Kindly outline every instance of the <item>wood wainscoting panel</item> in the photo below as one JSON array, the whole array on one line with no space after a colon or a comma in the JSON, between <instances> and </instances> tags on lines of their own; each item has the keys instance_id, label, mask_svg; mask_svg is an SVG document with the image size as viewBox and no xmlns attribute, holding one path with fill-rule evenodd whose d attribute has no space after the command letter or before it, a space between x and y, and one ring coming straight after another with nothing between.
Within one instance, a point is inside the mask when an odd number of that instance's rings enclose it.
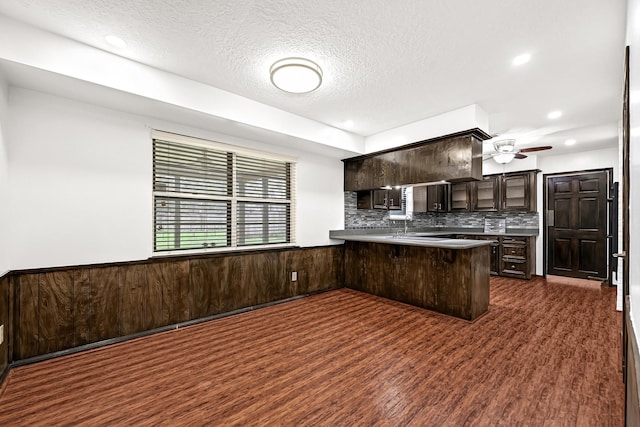
<instances>
[{"instance_id":1,"label":"wood wainscoting panel","mask_svg":"<svg viewBox=\"0 0 640 427\"><path fill-rule=\"evenodd\" d=\"M13 359L19 360L109 339L130 335L158 328L318 291L344 287L343 245L303 249L297 248L250 253L201 256L86 267L57 268L35 272L16 272L18 320L14 336L15 347ZM298 282L291 281L291 271L298 271Z\"/></svg>"},{"instance_id":2,"label":"wood wainscoting panel","mask_svg":"<svg viewBox=\"0 0 640 427\"><path fill-rule=\"evenodd\" d=\"M20 276L18 285L19 287L17 295L18 301L18 315L17 334L15 338L17 342L15 359L21 359L39 355L39 319L38 304L39 282L39 274L26 274Z\"/></svg>"},{"instance_id":3,"label":"wood wainscoting panel","mask_svg":"<svg viewBox=\"0 0 640 427\"><path fill-rule=\"evenodd\" d=\"M128 335L143 331L153 326L154 322L147 322L147 315L147 311L153 312L153 304L150 295L145 266L141 265L132 265L130 266L119 267L121 278L122 279L119 288L119 306L121 314L120 321L120 335Z\"/></svg>"},{"instance_id":4,"label":"wood wainscoting panel","mask_svg":"<svg viewBox=\"0 0 640 427\"><path fill-rule=\"evenodd\" d=\"M74 339L73 346L80 346L92 342L93 338L91 319L91 284L88 269L73 270L74 308Z\"/></svg>"},{"instance_id":5,"label":"wood wainscoting panel","mask_svg":"<svg viewBox=\"0 0 640 427\"><path fill-rule=\"evenodd\" d=\"M120 273L118 265L110 267L94 268L89 270L89 274L91 283L91 313L90 322L92 326L93 334L93 341L98 341L120 336L120 322L121 318L120 313ZM38 354L44 354L43 351Z\"/></svg>"},{"instance_id":6,"label":"wood wainscoting panel","mask_svg":"<svg viewBox=\"0 0 640 427\"><path fill-rule=\"evenodd\" d=\"M74 288L73 271L68 270L44 273L39 275L39 284L38 307L39 315L38 319L39 327L39 353L49 353L73 347L74 343Z\"/></svg>"},{"instance_id":7,"label":"wood wainscoting panel","mask_svg":"<svg viewBox=\"0 0 640 427\"><path fill-rule=\"evenodd\" d=\"M192 318L200 318L218 314L223 312L223 301L226 296L223 291L224 286L227 281L226 273L227 271L227 262L226 258L204 258L190 261L190 276L192 296Z\"/></svg>"},{"instance_id":8,"label":"wood wainscoting panel","mask_svg":"<svg viewBox=\"0 0 640 427\"><path fill-rule=\"evenodd\" d=\"M161 308L161 319L158 326L165 326L171 324L181 323L190 319L190 310L191 302L189 283L189 261L170 261L164 262L149 263L147 271L148 281L150 288L159 289L162 301Z\"/></svg>"},{"instance_id":9,"label":"wood wainscoting panel","mask_svg":"<svg viewBox=\"0 0 640 427\"><path fill-rule=\"evenodd\" d=\"M287 253L287 259L285 263L287 267L287 276L289 281L291 272L298 271L298 281L290 283L294 292L293 295L312 293L325 290L328 283L344 285L344 270L345 266L344 255L344 245L327 247L313 248L304 251Z\"/></svg>"},{"instance_id":10,"label":"wood wainscoting panel","mask_svg":"<svg viewBox=\"0 0 640 427\"><path fill-rule=\"evenodd\" d=\"M9 340L10 318L9 310L10 292L10 277L6 275L1 277L0 278L0 324L4 326L4 332L3 341L0 345L0 378L10 362L9 354Z\"/></svg>"}]
</instances>

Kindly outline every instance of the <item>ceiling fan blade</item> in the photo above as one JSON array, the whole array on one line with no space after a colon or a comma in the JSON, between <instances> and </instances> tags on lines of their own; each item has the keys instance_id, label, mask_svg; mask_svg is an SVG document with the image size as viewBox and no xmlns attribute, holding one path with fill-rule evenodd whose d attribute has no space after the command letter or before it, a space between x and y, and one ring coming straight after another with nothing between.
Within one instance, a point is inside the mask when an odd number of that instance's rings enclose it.
<instances>
[{"instance_id":1,"label":"ceiling fan blade","mask_svg":"<svg viewBox=\"0 0 640 427\"><path fill-rule=\"evenodd\" d=\"M537 147L524 148L520 150L518 150L522 153L529 152L533 152L547 150L553 148L550 146L541 146Z\"/></svg>"},{"instance_id":2,"label":"ceiling fan blade","mask_svg":"<svg viewBox=\"0 0 640 427\"><path fill-rule=\"evenodd\" d=\"M529 156L520 153L516 153L515 156L516 159L523 159L528 157Z\"/></svg>"}]
</instances>

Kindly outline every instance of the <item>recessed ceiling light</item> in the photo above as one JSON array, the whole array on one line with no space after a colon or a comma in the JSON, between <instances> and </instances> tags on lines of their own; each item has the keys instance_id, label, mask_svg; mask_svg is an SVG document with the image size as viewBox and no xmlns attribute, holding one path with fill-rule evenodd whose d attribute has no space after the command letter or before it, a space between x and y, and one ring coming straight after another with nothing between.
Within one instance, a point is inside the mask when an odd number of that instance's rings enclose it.
<instances>
[{"instance_id":1,"label":"recessed ceiling light","mask_svg":"<svg viewBox=\"0 0 640 427\"><path fill-rule=\"evenodd\" d=\"M562 112L560 111L552 111L546 116L550 119L556 119L562 116Z\"/></svg>"},{"instance_id":2,"label":"recessed ceiling light","mask_svg":"<svg viewBox=\"0 0 640 427\"><path fill-rule=\"evenodd\" d=\"M565 144L569 146L576 144L576 140L574 139L569 139L565 141Z\"/></svg>"},{"instance_id":3,"label":"recessed ceiling light","mask_svg":"<svg viewBox=\"0 0 640 427\"><path fill-rule=\"evenodd\" d=\"M116 36L112 35L105 36L105 40L111 45L119 49L124 49L127 45L127 43L122 39Z\"/></svg>"},{"instance_id":4,"label":"recessed ceiling light","mask_svg":"<svg viewBox=\"0 0 640 427\"><path fill-rule=\"evenodd\" d=\"M346 120L343 125L344 125L345 128L349 129L353 128L354 124L354 122L350 120Z\"/></svg>"},{"instance_id":5,"label":"recessed ceiling light","mask_svg":"<svg viewBox=\"0 0 640 427\"><path fill-rule=\"evenodd\" d=\"M317 64L309 60L302 58L293 58L285 58L275 62L270 69L271 82L278 88L284 91L292 93L305 93L310 92L318 88L322 82L322 70Z\"/></svg>"},{"instance_id":6,"label":"recessed ceiling light","mask_svg":"<svg viewBox=\"0 0 640 427\"><path fill-rule=\"evenodd\" d=\"M519 66L529 62L531 59L531 54L525 53L527 54L522 54L517 56L513 59L512 64L515 66Z\"/></svg>"}]
</instances>

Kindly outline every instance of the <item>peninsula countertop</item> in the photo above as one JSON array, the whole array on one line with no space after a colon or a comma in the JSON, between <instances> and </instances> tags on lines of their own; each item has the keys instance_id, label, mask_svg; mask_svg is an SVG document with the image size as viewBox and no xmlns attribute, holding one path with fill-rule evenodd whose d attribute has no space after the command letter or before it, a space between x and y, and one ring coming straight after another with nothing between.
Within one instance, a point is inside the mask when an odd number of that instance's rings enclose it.
<instances>
[{"instance_id":1,"label":"peninsula countertop","mask_svg":"<svg viewBox=\"0 0 640 427\"><path fill-rule=\"evenodd\" d=\"M524 236L538 236L538 229L508 229L505 233L487 232L477 228L422 228L405 233L396 229L364 229L330 230L330 239L402 245L448 248L453 249L468 249L491 244L491 240L456 239L450 235L503 236L511 237Z\"/></svg>"}]
</instances>

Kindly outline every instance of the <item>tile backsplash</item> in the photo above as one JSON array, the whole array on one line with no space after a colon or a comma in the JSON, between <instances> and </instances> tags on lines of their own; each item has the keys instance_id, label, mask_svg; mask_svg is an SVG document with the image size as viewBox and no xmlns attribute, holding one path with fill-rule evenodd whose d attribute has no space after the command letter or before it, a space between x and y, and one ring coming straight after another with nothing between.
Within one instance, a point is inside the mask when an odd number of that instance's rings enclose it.
<instances>
[{"instance_id":1,"label":"tile backsplash","mask_svg":"<svg viewBox=\"0 0 640 427\"><path fill-rule=\"evenodd\" d=\"M516 228L539 229L539 214L535 212L506 213L484 212L449 212L447 213L414 213L414 219L407 222L408 227L413 228L431 227L435 226L457 228L485 228L485 218L492 220L498 218L505 218L506 228ZM356 192L344 192L345 220L345 229L361 229L378 228L399 227L402 221L389 221L389 211L369 209L357 209L357 198Z\"/></svg>"}]
</instances>

